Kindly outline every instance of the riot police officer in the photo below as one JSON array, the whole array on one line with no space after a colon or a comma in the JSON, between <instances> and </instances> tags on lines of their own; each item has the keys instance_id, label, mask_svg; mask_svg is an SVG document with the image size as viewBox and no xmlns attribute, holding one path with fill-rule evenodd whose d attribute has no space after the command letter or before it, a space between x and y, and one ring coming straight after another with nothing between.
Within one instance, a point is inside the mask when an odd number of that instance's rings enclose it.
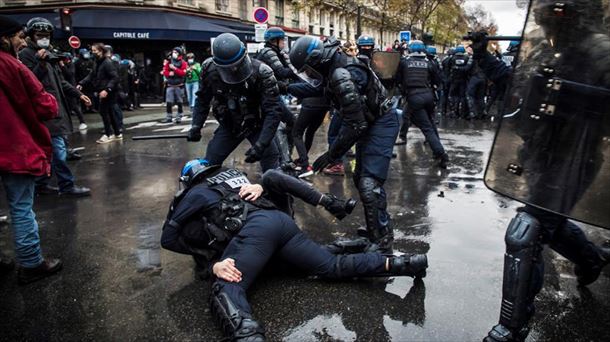
<instances>
[{"instance_id":1,"label":"riot police officer","mask_svg":"<svg viewBox=\"0 0 610 342\"><path fill-rule=\"evenodd\" d=\"M379 244L383 247L390 248L393 238L387 206L386 195L383 185L386 180L394 143L398 134L399 126L397 115L392 108L393 102L387 98L387 92L375 74L366 64L356 57L349 56L340 50L340 42L331 36L325 43L316 37L307 36L297 39L290 52L291 61L303 79L318 88L325 88L324 93L329 96L342 119L342 126L339 135L327 152L317 158L313 165L314 171L319 171L345 154L356 143L356 166L354 176L354 181L359 191L365 212L366 232L360 232L371 241Z\"/></svg>"},{"instance_id":2,"label":"riot police officer","mask_svg":"<svg viewBox=\"0 0 610 342\"><path fill-rule=\"evenodd\" d=\"M450 78L449 101L451 114L449 115L461 117L466 112L467 107L466 92L468 79L472 63L469 56L466 53L464 46L460 45L455 48L455 52L450 65Z\"/></svg>"},{"instance_id":3,"label":"riot police officer","mask_svg":"<svg viewBox=\"0 0 610 342\"><path fill-rule=\"evenodd\" d=\"M602 268L610 262L610 249L597 247L589 241L581 229L568 218L590 222L601 227L610 228L610 221L605 207L596 207L593 203L604 202L605 191L589 191L594 182L603 188L609 183L608 175L598 171L608 166L602 155L609 151L603 137L610 133L610 126L606 119L610 113L607 104L610 94L610 38L602 23L603 8L601 1L577 0L562 1L538 0L530 3L528 27L533 27L523 36L531 49L517 65L513 76L513 69L486 51L487 42L479 32L474 38L474 57L486 75L495 83L512 84L509 93L519 108L509 108L515 115L504 117L500 124L485 178L488 188L527 204L508 225L505 239L506 245L501 313L498 325L492 328L485 341L523 341L529 333L528 323L534 312L534 299L542 287L544 276L544 260L542 251L547 244L554 250L575 264L574 272L579 286L590 285L598 278ZM597 47L594 53L573 55L591 46ZM513 146L508 147L499 141L507 137ZM544 40L540 40L540 32L544 32Z\"/></svg>"},{"instance_id":4,"label":"riot police officer","mask_svg":"<svg viewBox=\"0 0 610 342\"><path fill-rule=\"evenodd\" d=\"M479 67L470 59L468 64L472 64L469 74L466 93L469 112L467 117L470 119L480 119L486 116L485 109L485 96L487 85L487 80ZM468 56L472 56L472 48L469 46L467 49Z\"/></svg>"},{"instance_id":5,"label":"riot police officer","mask_svg":"<svg viewBox=\"0 0 610 342\"><path fill-rule=\"evenodd\" d=\"M401 60L396 76L396 81L399 85L406 104L405 108L403 111L406 119L416 125L422 132L433 151L434 158L438 160L440 168L447 168L448 157L443 147L435 124L433 119L435 112L435 98L434 94L435 88L439 86L441 82L441 78L438 69L427 59L425 45L420 40L413 40L409 45L409 55ZM409 124L405 122L402 127L400 134L401 139L405 142Z\"/></svg>"},{"instance_id":6,"label":"riot police officer","mask_svg":"<svg viewBox=\"0 0 610 342\"><path fill-rule=\"evenodd\" d=\"M272 257L300 269L307 274L333 279L360 276L408 276L416 278L424 278L427 265L426 255L387 256L377 252L349 254L332 254L330 248L324 248L306 237L290 216L276 208L275 202L260 195L265 191L281 194L291 193L316 206L326 198L304 182L273 170L266 172L263 177L263 185L251 184L244 173L234 169L227 169L209 165L203 161L197 160L185 164L181 178L187 189L178 193L173 202L163 229L161 244L164 248L180 253L198 255L208 262L208 269L214 276L210 301L212 314L219 322L227 338L232 341L265 341L265 328L252 317L252 310L247 300L246 293L258 275ZM335 199L335 207L344 214L346 203Z\"/></svg>"},{"instance_id":7,"label":"riot police officer","mask_svg":"<svg viewBox=\"0 0 610 342\"><path fill-rule=\"evenodd\" d=\"M356 43L358 50L358 55L360 56L364 56L370 60L374 51L374 48L375 42L373 37L366 35L362 35L357 39Z\"/></svg>"},{"instance_id":8,"label":"riot police officer","mask_svg":"<svg viewBox=\"0 0 610 342\"><path fill-rule=\"evenodd\" d=\"M206 159L213 164L222 164L231 152L246 138L253 146L247 150L245 161L249 163L260 161L263 170L279 167L279 151L273 139L275 135L282 113L277 82L270 67L257 60L251 60L243 43L233 34L223 33L213 41L213 57L206 59L202 66L202 77L193 115L192 126L188 135L188 141L199 141L201 137L201 129L207 117L211 106L220 126L207 146Z\"/></svg>"},{"instance_id":9,"label":"riot police officer","mask_svg":"<svg viewBox=\"0 0 610 342\"><path fill-rule=\"evenodd\" d=\"M291 82L300 80L295 73L288 57L284 51L286 36L284 30L278 27L271 27L265 31L264 38L265 42L264 47L258 54L257 58L269 66L272 70L277 81L280 94L286 95L288 86ZM287 164L292 161L290 156L293 143L292 132L294 125L294 117L284 101L280 97L280 105L282 109L282 115L280 125L276 135L277 143L281 153L282 164Z\"/></svg>"},{"instance_id":10,"label":"riot police officer","mask_svg":"<svg viewBox=\"0 0 610 342\"><path fill-rule=\"evenodd\" d=\"M451 79L451 67L452 59L454 54L454 50L455 49L451 48L447 50L447 55L442 59L440 64L442 72L442 88L440 102L440 111L442 116L446 116L449 102L450 91Z\"/></svg>"}]
</instances>

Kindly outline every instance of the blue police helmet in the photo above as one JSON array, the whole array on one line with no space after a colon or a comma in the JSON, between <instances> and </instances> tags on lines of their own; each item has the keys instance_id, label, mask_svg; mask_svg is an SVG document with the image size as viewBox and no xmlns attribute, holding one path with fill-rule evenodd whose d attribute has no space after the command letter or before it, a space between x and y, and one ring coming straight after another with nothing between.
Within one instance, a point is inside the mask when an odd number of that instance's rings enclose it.
<instances>
[{"instance_id":1,"label":"blue police helmet","mask_svg":"<svg viewBox=\"0 0 610 342\"><path fill-rule=\"evenodd\" d=\"M427 49L427 53L431 55L435 55L437 54L437 50L436 47L432 46L428 46Z\"/></svg>"},{"instance_id":2,"label":"blue police helmet","mask_svg":"<svg viewBox=\"0 0 610 342\"><path fill-rule=\"evenodd\" d=\"M359 46L374 46L375 42L373 37L366 35L361 35L357 40L356 45Z\"/></svg>"},{"instance_id":3,"label":"blue police helmet","mask_svg":"<svg viewBox=\"0 0 610 342\"><path fill-rule=\"evenodd\" d=\"M194 159L187 162L182 169L181 172L180 180L187 188L196 184L202 180L208 175L222 166L218 165L212 165L205 159Z\"/></svg>"},{"instance_id":4,"label":"blue police helmet","mask_svg":"<svg viewBox=\"0 0 610 342\"><path fill-rule=\"evenodd\" d=\"M410 54L411 53L425 53L426 51L426 47L422 41L418 40L414 40L410 42L408 46Z\"/></svg>"},{"instance_id":5,"label":"blue police helmet","mask_svg":"<svg viewBox=\"0 0 610 342\"><path fill-rule=\"evenodd\" d=\"M265 31L264 37L264 41L267 42L277 39L283 39L287 36L286 35L283 29L279 27L271 27Z\"/></svg>"},{"instance_id":6,"label":"blue police helmet","mask_svg":"<svg viewBox=\"0 0 610 342\"><path fill-rule=\"evenodd\" d=\"M457 46L456 46L454 51L456 54L459 53L465 53L466 51L464 46L463 45L459 45Z\"/></svg>"},{"instance_id":7,"label":"blue police helmet","mask_svg":"<svg viewBox=\"0 0 610 342\"><path fill-rule=\"evenodd\" d=\"M518 49L520 45L520 41L510 41L509 45L507 49L509 52L513 52L517 50Z\"/></svg>"}]
</instances>

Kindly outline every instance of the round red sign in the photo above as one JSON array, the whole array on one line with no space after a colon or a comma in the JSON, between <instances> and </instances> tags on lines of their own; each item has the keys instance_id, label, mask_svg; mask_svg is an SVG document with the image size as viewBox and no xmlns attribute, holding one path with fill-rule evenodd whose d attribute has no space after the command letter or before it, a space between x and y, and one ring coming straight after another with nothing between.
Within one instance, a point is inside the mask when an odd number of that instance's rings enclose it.
<instances>
[{"instance_id":1,"label":"round red sign","mask_svg":"<svg viewBox=\"0 0 610 342\"><path fill-rule=\"evenodd\" d=\"M269 13L267 9L263 7L257 7L259 8L255 8L253 13L254 21L260 24L263 24L267 22L269 17Z\"/></svg>"},{"instance_id":2,"label":"round red sign","mask_svg":"<svg viewBox=\"0 0 610 342\"><path fill-rule=\"evenodd\" d=\"M76 49L80 48L81 44L81 43L80 39L76 36L70 36L68 40L70 46L74 49Z\"/></svg>"}]
</instances>

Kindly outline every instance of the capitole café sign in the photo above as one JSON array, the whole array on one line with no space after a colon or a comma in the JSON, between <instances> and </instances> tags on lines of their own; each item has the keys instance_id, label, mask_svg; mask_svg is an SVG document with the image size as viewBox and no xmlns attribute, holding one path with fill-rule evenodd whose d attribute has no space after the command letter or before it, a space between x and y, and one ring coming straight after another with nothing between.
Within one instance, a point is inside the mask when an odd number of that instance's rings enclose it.
<instances>
[{"instance_id":1,"label":"capitole caf\u00e9 sign","mask_svg":"<svg viewBox=\"0 0 610 342\"><path fill-rule=\"evenodd\" d=\"M150 32L113 32L113 38L120 39L150 39Z\"/></svg>"}]
</instances>

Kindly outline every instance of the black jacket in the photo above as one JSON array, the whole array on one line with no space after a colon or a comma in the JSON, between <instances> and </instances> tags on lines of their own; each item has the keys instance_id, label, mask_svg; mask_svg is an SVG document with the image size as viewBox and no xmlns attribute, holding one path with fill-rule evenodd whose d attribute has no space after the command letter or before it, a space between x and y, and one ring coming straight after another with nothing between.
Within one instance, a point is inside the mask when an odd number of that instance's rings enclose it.
<instances>
[{"instance_id":1,"label":"black jacket","mask_svg":"<svg viewBox=\"0 0 610 342\"><path fill-rule=\"evenodd\" d=\"M213 112L220 124L231 130L234 135L246 137L248 133L261 132L256 144L264 148L268 147L274 137L282 115L282 110L280 103L279 92L276 79L271 68L258 60L252 60L253 73L244 83L232 85L224 83L210 57L202 65L202 77L194 108L192 126L201 128L208 116L210 107L213 107Z\"/></svg>"},{"instance_id":2,"label":"black jacket","mask_svg":"<svg viewBox=\"0 0 610 342\"><path fill-rule=\"evenodd\" d=\"M111 92L117 90L119 82L118 70L112 61L108 58L104 57L95 61L92 71L83 79L79 81L79 84L83 86L91 85L92 89L97 92L104 90Z\"/></svg>"},{"instance_id":3,"label":"black jacket","mask_svg":"<svg viewBox=\"0 0 610 342\"><path fill-rule=\"evenodd\" d=\"M72 133L73 129L72 122L70 116L70 102L67 97L79 97L83 94L64 79L57 59L52 61L42 61L36 56L38 49L34 42L28 40L28 46L19 52L19 58L23 64L27 66L36 76L43 86L46 91L54 96L58 102L59 114L57 118L50 120L44 122L52 136L66 135Z\"/></svg>"}]
</instances>

